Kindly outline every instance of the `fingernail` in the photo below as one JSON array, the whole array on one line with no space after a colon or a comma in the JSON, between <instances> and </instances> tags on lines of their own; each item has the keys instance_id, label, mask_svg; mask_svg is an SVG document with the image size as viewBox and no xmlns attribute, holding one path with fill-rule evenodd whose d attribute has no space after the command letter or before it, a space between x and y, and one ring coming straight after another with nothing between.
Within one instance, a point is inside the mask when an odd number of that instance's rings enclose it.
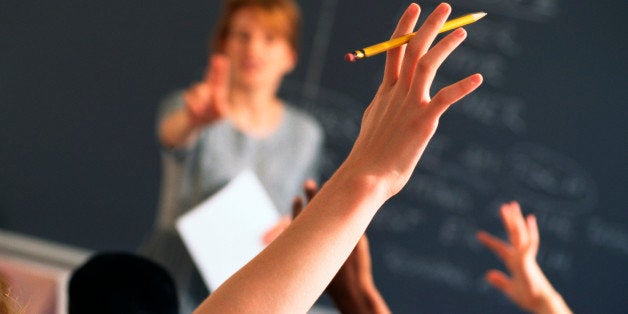
<instances>
[{"instance_id":1,"label":"fingernail","mask_svg":"<svg viewBox=\"0 0 628 314\"><path fill-rule=\"evenodd\" d=\"M455 36L460 37L464 37L466 35L466 31L462 28L459 28L457 29L453 32Z\"/></svg>"},{"instance_id":2,"label":"fingernail","mask_svg":"<svg viewBox=\"0 0 628 314\"><path fill-rule=\"evenodd\" d=\"M473 76L471 80L472 80L472 83L477 84L481 83L483 80L483 78L481 74L477 74Z\"/></svg>"}]
</instances>

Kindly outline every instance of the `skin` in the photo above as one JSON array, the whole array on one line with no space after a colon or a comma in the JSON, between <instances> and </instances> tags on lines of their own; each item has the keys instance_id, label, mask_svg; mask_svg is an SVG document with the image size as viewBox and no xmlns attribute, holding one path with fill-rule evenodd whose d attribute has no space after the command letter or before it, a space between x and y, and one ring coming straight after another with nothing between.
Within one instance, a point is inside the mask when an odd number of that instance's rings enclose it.
<instances>
[{"instance_id":1,"label":"skin","mask_svg":"<svg viewBox=\"0 0 628 314\"><path fill-rule=\"evenodd\" d=\"M500 209L501 217L508 236L508 243L484 231L478 232L477 236L479 241L493 252L505 265L509 272L509 275L494 269L487 271L486 280L494 287L499 290L513 302L521 308L534 313L552 314L565 313L571 313L571 311L561 296L553 287L542 271L536 260L540 240L538 226L534 215L529 215L524 218L518 202L511 202L502 205Z\"/></svg>"},{"instance_id":2,"label":"skin","mask_svg":"<svg viewBox=\"0 0 628 314\"><path fill-rule=\"evenodd\" d=\"M56 287L57 283L54 275L45 272L30 266L26 264L22 261L0 260L0 313L48 313L54 310L56 303Z\"/></svg>"},{"instance_id":3,"label":"skin","mask_svg":"<svg viewBox=\"0 0 628 314\"><path fill-rule=\"evenodd\" d=\"M358 243L325 290L341 313L361 313L386 314L391 312L383 298L376 287L373 279L371 267L371 259L368 241L366 234L363 234ZM311 201L318 191L318 186L312 179L305 182L303 188L308 202ZM296 197L293 203L293 217L297 217L303 209L304 203L302 197Z\"/></svg>"},{"instance_id":4,"label":"skin","mask_svg":"<svg viewBox=\"0 0 628 314\"><path fill-rule=\"evenodd\" d=\"M433 42L452 9L443 3L437 7L407 45L388 51L382 84L365 112L360 132L348 157L296 219L264 250L223 284L198 307L195 313L303 313L309 310L353 251L373 217L384 202L399 192L409 179L429 141L436 130L439 118L449 106L477 88L482 82L481 75L475 74L442 89L431 98L430 87L437 69L446 58L467 36L463 29L454 31L432 47ZM412 31L418 19L420 9L417 4L411 4L402 16L392 37L397 37Z\"/></svg>"}]
</instances>

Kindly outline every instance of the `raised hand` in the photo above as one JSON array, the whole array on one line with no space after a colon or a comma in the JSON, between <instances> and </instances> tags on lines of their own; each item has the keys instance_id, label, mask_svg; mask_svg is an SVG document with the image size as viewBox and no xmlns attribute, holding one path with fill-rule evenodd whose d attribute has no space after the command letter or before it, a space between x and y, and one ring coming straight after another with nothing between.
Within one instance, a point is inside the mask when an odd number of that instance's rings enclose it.
<instances>
[{"instance_id":1,"label":"raised hand","mask_svg":"<svg viewBox=\"0 0 628 314\"><path fill-rule=\"evenodd\" d=\"M405 185L429 141L437 127L439 119L449 106L477 88L482 83L482 75L476 74L444 88L431 97L430 89L438 68L446 58L466 37L465 29L457 29L438 42L434 47L430 48L440 29L446 20L451 10L449 5L441 4L430 15L414 37L407 45L388 51L383 80L376 95L364 114L361 131L350 155L346 161L353 167L363 169L375 177L382 178L387 182L389 196L394 195ZM418 5L412 4L405 12L392 36L394 38L412 32L418 18L420 9ZM371 157L365 158L368 153Z\"/></svg>"},{"instance_id":2,"label":"raised hand","mask_svg":"<svg viewBox=\"0 0 628 314\"><path fill-rule=\"evenodd\" d=\"M500 214L508 236L509 243L504 241L483 231L478 232L477 236L480 242L496 254L502 261L508 270L510 275L494 269L487 272L486 279L490 284L499 290L521 308L536 313L571 313L561 296L556 292L536 261L540 238L535 215L529 215L524 219L519 205L516 201L501 205Z\"/></svg>"}]
</instances>

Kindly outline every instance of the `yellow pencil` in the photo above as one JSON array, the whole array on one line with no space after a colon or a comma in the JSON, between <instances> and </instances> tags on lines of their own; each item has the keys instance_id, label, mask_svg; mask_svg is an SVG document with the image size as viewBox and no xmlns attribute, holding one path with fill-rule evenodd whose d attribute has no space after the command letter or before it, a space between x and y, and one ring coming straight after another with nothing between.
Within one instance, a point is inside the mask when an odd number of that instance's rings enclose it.
<instances>
[{"instance_id":1,"label":"yellow pencil","mask_svg":"<svg viewBox=\"0 0 628 314\"><path fill-rule=\"evenodd\" d=\"M415 32L380 43L345 54L345 60L352 62L362 58L369 57L400 46L407 43L417 33ZM473 23L484 17L487 14L484 12L478 12L476 13L468 14L455 19L450 20L445 23L439 32L442 33L465 25Z\"/></svg>"}]
</instances>

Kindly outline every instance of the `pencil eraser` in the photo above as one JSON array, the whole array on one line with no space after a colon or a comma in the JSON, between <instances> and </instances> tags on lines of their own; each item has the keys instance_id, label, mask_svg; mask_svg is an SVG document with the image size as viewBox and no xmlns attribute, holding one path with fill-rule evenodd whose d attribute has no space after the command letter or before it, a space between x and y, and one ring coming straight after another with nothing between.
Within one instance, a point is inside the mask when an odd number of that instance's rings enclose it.
<instances>
[{"instance_id":1,"label":"pencil eraser","mask_svg":"<svg viewBox=\"0 0 628 314\"><path fill-rule=\"evenodd\" d=\"M347 53L344 57L345 60L349 62L354 62L356 60L356 56L352 53Z\"/></svg>"}]
</instances>

